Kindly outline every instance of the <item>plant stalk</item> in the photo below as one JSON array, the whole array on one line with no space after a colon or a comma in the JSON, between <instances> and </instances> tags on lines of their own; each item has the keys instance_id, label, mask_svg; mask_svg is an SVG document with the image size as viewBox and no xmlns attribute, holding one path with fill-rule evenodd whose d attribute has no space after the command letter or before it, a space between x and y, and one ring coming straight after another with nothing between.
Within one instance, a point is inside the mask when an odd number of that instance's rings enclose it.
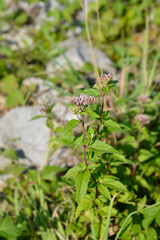
<instances>
[{"instance_id":1,"label":"plant stalk","mask_svg":"<svg viewBox=\"0 0 160 240\"><path fill-rule=\"evenodd\" d=\"M85 129L84 120L84 116L82 116L81 123L82 121L83 135L83 141L85 141ZM84 161L86 166L88 167L88 165L86 157L86 149L87 149L86 145L83 145L84 155ZM91 176L94 182L96 183L96 179L94 177L92 173L91 172ZM98 189L96 185L96 199L98 196Z\"/></svg>"},{"instance_id":2,"label":"plant stalk","mask_svg":"<svg viewBox=\"0 0 160 240\"><path fill-rule=\"evenodd\" d=\"M139 130L136 143L136 148L134 158L136 161L137 157L137 152L139 144L141 132L142 130L142 126L143 126L141 123ZM135 176L134 175L137 169L138 165L137 163L136 163L131 173L131 176Z\"/></svg>"},{"instance_id":3,"label":"plant stalk","mask_svg":"<svg viewBox=\"0 0 160 240\"><path fill-rule=\"evenodd\" d=\"M105 95L102 89L102 105L101 109L100 120L99 119L97 130L99 136L100 132L100 127L102 120L103 113L104 105L104 97Z\"/></svg>"}]
</instances>

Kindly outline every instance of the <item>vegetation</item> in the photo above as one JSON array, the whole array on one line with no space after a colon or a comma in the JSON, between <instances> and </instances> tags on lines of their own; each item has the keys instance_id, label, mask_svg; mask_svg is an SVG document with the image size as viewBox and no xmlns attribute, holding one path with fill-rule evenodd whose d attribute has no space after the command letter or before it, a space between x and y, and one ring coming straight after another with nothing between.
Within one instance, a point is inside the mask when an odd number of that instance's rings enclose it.
<instances>
[{"instance_id":1,"label":"vegetation","mask_svg":"<svg viewBox=\"0 0 160 240\"><path fill-rule=\"evenodd\" d=\"M40 30L30 33L33 41L32 46L16 50L11 49L2 44L1 49L0 77L1 95L6 98L5 110L19 105L32 104L32 93L36 92L35 85L29 89L23 86L22 80L31 76L39 76L54 83L54 87L62 96L71 95L70 101L66 104L77 118L70 121L64 126L55 127L52 109L55 103L46 101L40 104L39 109L42 114L35 116L32 120L42 117L46 117L46 124L52 134L49 143L49 155L62 146L71 149L73 154L79 159L78 165L70 169L46 165L49 158L38 168L29 169L18 163L18 157L13 149L2 149L0 155L14 159L13 163L1 170L1 174L11 173L13 177L8 179L1 195L0 206L0 239L16 240L41 239L45 240L58 239L74 240L79 239L149 240L160 239L160 191L159 184L160 180L159 131L159 124L160 98L158 81L159 75L159 28L160 22L159 18L160 8L159 2L131 0L126 2L122 1L98 0L87 5L75 0L70 5L68 0L59 0L65 7L64 12L56 9L52 12L47 12L47 16L54 16L54 20L42 21ZM84 12L84 21L77 22L82 28L82 36L89 41L92 52L92 45L96 45L101 49L111 58L120 74L118 79L114 80L110 74L101 73L101 69L97 69L93 54L93 65L86 63L80 71L75 70L63 51L56 42L66 39L68 29L76 29L75 17L82 8ZM32 13L25 12L17 7L17 11L6 15L7 7L4 0L2 1L1 14L1 30L6 25L6 21L13 25L15 29L20 29L34 21ZM58 63L62 68L62 72L52 77L48 77L45 65L51 58L54 62L57 55L61 55L67 59L70 68L66 69ZM91 87L84 76L95 71L96 83ZM29 3L40 2L35 0L30 0ZM3 33L0 40L3 44Z\"/></svg>"}]
</instances>

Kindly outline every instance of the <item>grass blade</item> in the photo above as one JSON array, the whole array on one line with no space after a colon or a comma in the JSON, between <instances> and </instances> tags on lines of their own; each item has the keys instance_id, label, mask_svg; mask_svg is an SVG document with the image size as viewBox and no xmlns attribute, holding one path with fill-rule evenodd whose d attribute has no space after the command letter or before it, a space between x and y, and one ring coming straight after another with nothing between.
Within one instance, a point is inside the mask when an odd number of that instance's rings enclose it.
<instances>
[{"instance_id":1,"label":"grass blade","mask_svg":"<svg viewBox=\"0 0 160 240\"><path fill-rule=\"evenodd\" d=\"M140 210L135 211L128 215L126 219L119 230L116 236L115 240L117 240L119 237L121 233L124 228L125 225L129 218L133 215L141 212L154 207L160 205L160 202L157 203L152 205Z\"/></svg>"},{"instance_id":2,"label":"grass blade","mask_svg":"<svg viewBox=\"0 0 160 240\"><path fill-rule=\"evenodd\" d=\"M108 212L107 219L105 227L105 231L104 235L103 240L108 240L109 225L110 223L111 212L112 210L115 197L119 194L119 192L115 194L112 198L110 202L109 208Z\"/></svg>"}]
</instances>

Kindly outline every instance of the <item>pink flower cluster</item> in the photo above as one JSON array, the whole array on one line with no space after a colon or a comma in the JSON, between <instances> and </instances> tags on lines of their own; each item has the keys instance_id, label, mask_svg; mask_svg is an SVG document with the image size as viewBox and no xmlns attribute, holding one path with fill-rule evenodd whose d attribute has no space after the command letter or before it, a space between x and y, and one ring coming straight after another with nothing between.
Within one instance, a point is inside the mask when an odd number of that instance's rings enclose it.
<instances>
[{"instance_id":1,"label":"pink flower cluster","mask_svg":"<svg viewBox=\"0 0 160 240\"><path fill-rule=\"evenodd\" d=\"M146 103L148 99L148 96L144 94L142 94L142 95L137 98L137 99L143 103Z\"/></svg>"},{"instance_id":2,"label":"pink flower cluster","mask_svg":"<svg viewBox=\"0 0 160 240\"><path fill-rule=\"evenodd\" d=\"M42 102L44 103L39 103L38 105L39 111L44 112L46 112L49 107L50 107L50 103L48 102Z\"/></svg>"},{"instance_id":3,"label":"pink flower cluster","mask_svg":"<svg viewBox=\"0 0 160 240\"><path fill-rule=\"evenodd\" d=\"M134 118L137 120L143 125L144 124L149 124L150 120L148 116L149 115L143 114L139 114Z\"/></svg>"},{"instance_id":4,"label":"pink flower cluster","mask_svg":"<svg viewBox=\"0 0 160 240\"><path fill-rule=\"evenodd\" d=\"M86 109L91 105L95 103L95 98L91 96L89 97L82 96L78 96L76 97L72 97L70 101L70 105L72 105L76 107L74 110L78 110L76 111L78 112L74 111L76 113L80 112L84 112L85 110Z\"/></svg>"},{"instance_id":5,"label":"pink flower cluster","mask_svg":"<svg viewBox=\"0 0 160 240\"><path fill-rule=\"evenodd\" d=\"M112 79L112 75L109 73L107 74L101 74L101 77L99 77L100 81L107 81L107 82L111 80Z\"/></svg>"},{"instance_id":6,"label":"pink flower cluster","mask_svg":"<svg viewBox=\"0 0 160 240\"><path fill-rule=\"evenodd\" d=\"M94 87L95 88L98 90L102 89L103 87L107 87L108 82L112 80L112 76L109 72L108 74L101 74L100 78L99 76L100 84L95 84Z\"/></svg>"}]
</instances>

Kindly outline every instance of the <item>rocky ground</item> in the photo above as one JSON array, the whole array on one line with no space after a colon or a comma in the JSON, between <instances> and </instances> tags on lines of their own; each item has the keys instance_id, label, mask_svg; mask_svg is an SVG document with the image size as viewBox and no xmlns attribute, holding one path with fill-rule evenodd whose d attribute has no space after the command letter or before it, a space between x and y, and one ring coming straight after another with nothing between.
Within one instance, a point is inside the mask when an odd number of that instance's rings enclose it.
<instances>
[{"instance_id":1,"label":"rocky ground","mask_svg":"<svg viewBox=\"0 0 160 240\"><path fill-rule=\"evenodd\" d=\"M11 148L15 150L18 156L18 161L28 166L39 166L43 163L47 149L50 133L49 129L45 126L45 119L41 118L34 121L30 121L31 118L38 114L37 103L42 101L42 99L49 99L56 104L53 109L53 113L55 118L55 123L64 126L66 122L70 120L74 117L68 108L63 104L70 99L67 97L59 97L59 93L55 90L45 86L47 78L46 79L30 76L30 78L24 79L22 83L25 87L34 84L37 90L31 97L33 97L36 103L29 106L18 106L4 111L5 107L5 102L3 96L1 96L1 110L0 129L0 149L4 150L5 149ZM41 30L41 25L44 20L52 22L55 19L47 16L47 11L52 11L56 8L63 12L64 6L56 1L49 0L45 2L41 2L30 4L26 1L19 1L17 5L13 0L6 0L8 8L7 12L4 14L12 14L18 8L26 13L30 13L30 22L21 28L18 29L14 28L8 23L1 29L1 36L3 37L3 41L1 41L1 45L6 47L14 51L19 51L19 49L31 48L34 43L33 41L31 32ZM70 30L66 33L67 39L58 43L59 49L65 49L65 57L62 53L45 63L47 76L50 77L55 76L56 73L61 71L62 67L68 70L68 59L75 70L79 71L86 62L92 64L92 58L89 46L87 42L81 39L80 35L82 30L81 26L77 26L72 30ZM62 166L76 164L77 160L76 158L71 157L71 151L63 147L54 153L50 160L51 163ZM97 66L100 68L103 62L103 71L112 73L114 77L116 75L116 71L111 60L99 48L94 48L94 50ZM0 168L3 169L6 164L12 161L12 160L1 155L0 160ZM80 10L77 15L77 21L83 21L83 14Z\"/></svg>"}]
</instances>

